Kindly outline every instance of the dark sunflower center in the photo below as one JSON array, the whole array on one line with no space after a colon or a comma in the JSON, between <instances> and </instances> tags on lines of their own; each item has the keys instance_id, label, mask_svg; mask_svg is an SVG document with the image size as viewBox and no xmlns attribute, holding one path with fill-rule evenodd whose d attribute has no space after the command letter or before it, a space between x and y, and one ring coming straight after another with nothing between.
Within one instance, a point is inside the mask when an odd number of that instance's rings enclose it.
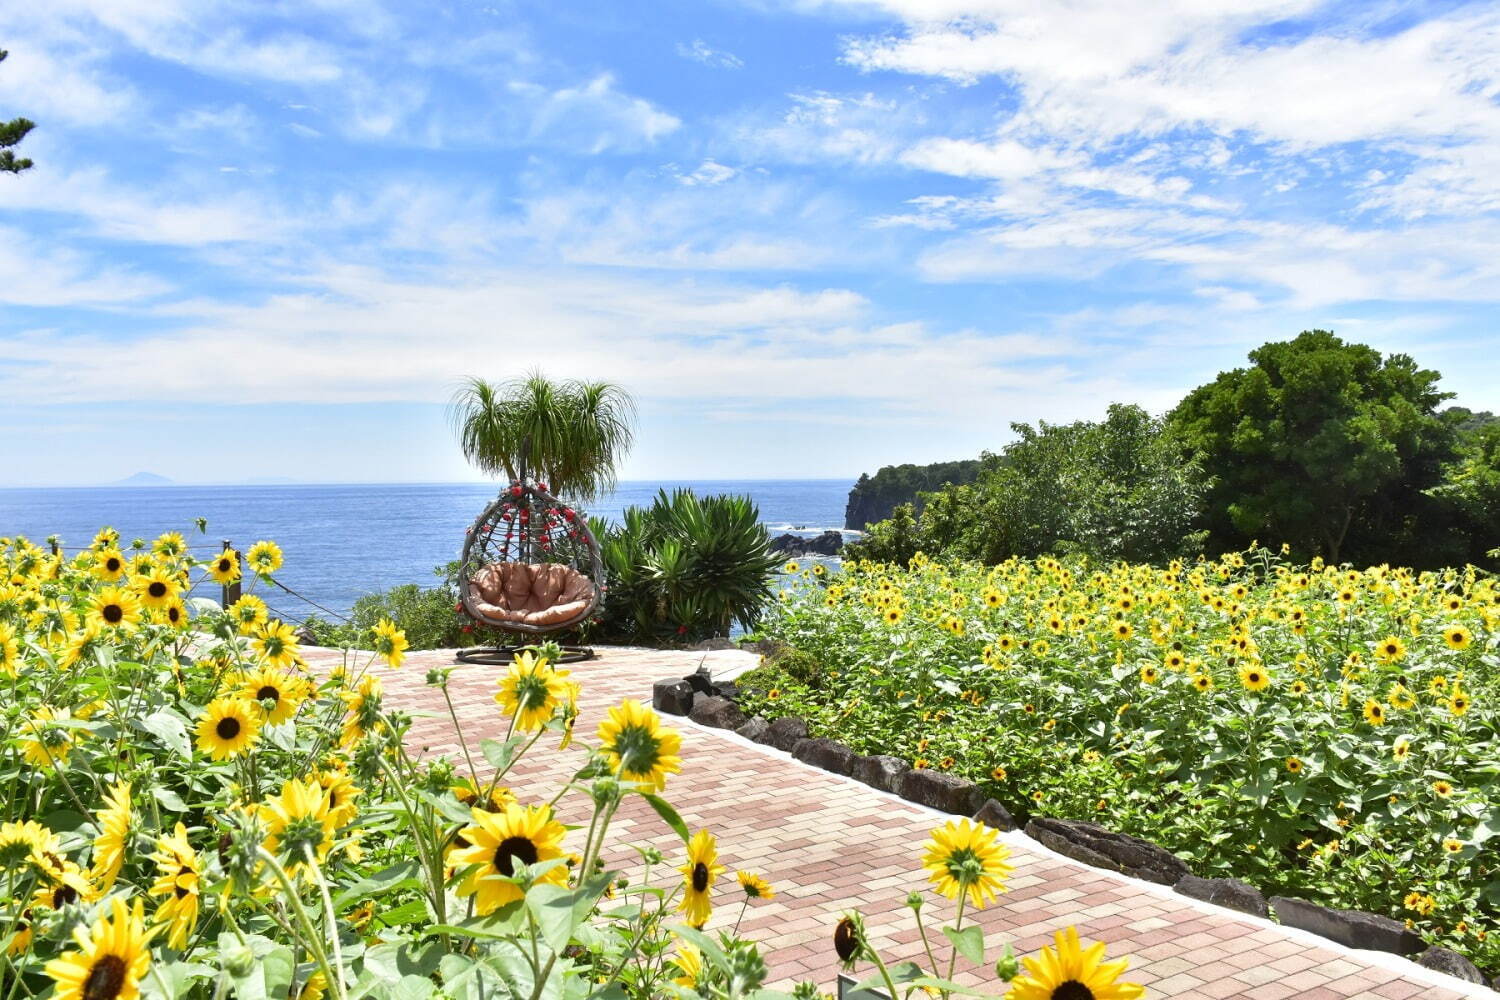
<instances>
[{"instance_id":1,"label":"dark sunflower center","mask_svg":"<svg viewBox=\"0 0 1500 1000\"><path fill-rule=\"evenodd\" d=\"M106 567L109 572L116 572L121 569L121 562L117 559L111 558L106 561Z\"/></svg>"},{"instance_id":2,"label":"dark sunflower center","mask_svg":"<svg viewBox=\"0 0 1500 1000\"><path fill-rule=\"evenodd\" d=\"M174 623L181 619L181 609L173 607L168 610L168 619Z\"/></svg>"},{"instance_id":3,"label":"dark sunflower center","mask_svg":"<svg viewBox=\"0 0 1500 1000\"><path fill-rule=\"evenodd\" d=\"M227 741L235 738L240 734L241 724L238 719L231 717L226 717L219 720L215 727L215 732L220 739Z\"/></svg>"},{"instance_id":4,"label":"dark sunflower center","mask_svg":"<svg viewBox=\"0 0 1500 1000\"><path fill-rule=\"evenodd\" d=\"M834 942L835 952L842 961L848 962L855 956L858 946L858 936L853 922L847 919L842 919L836 927L834 934Z\"/></svg>"},{"instance_id":5,"label":"dark sunflower center","mask_svg":"<svg viewBox=\"0 0 1500 1000\"><path fill-rule=\"evenodd\" d=\"M218 561L217 567L219 572L226 573L230 571L232 567L232 562L226 558Z\"/></svg>"},{"instance_id":6,"label":"dark sunflower center","mask_svg":"<svg viewBox=\"0 0 1500 1000\"><path fill-rule=\"evenodd\" d=\"M154 598L161 598L166 595L168 589L166 584L160 581L153 581L148 586L147 591L150 596Z\"/></svg>"},{"instance_id":7,"label":"dark sunflower center","mask_svg":"<svg viewBox=\"0 0 1500 1000\"><path fill-rule=\"evenodd\" d=\"M262 701L268 699L279 702L279 691L276 687L269 685L261 687L256 694L256 701Z\"/></svg>"},{"instance_id":8,"label":"dark sunflower center","mask_svg":"<svg viewBox=\"0 0 1500 1000\"><path fill-rule=\"evenodd\" d=\"M1095 995L1087 986L1075 980L1068 980L1056 986L1051 995L1052 1000L1094 1000Z\"/></svg>"},{"instance_id":9,"label":"dark sunflower center","mask_svg":"<svg viewBox=\"0 0 1500 1000\"><path fill-rule=\"evenodd\" d=\"M82 1000L113 1000L121 994L125 981L126 963L120 956L109 954L101 957L93 965L82 987L81 994Z\"/></svg>"},{"instance_id":10,"label":"dark sunflower center","mask_svg":"<svg viewBox=\"0 0 1500 1000\"><path fill-rule=\"evenodd\" d=\"M72 886L66 885L60 885L53 891L52 898L53 908L57 909L76 901L79 897L79 893Z\"/></svg>"},{"instance_id":11,"label":"dark sunflower center","mask_svg":"<svg viewBox=\"0 0 1500 1000\"><path fill-rule=\"evenodd\" d=\"M102 610L102 616L104 620L112 624L119 623L123 618L123 609L120 605L114 604L106 604Z\"/></svg>"},{"instance_id":12,"label":"dark sunflower center","mask_svg":"<svg viewBox=\"0 0 1500 1000\"><path fill-rule=\"evenodd\" d=\"M536 863L538 856L537 848L529 838L513 836L502 841L496 849L493 860L494 867L505 876L514 876L514 862L517 858L524 864L528 865Z\"/></svg>"},{"instance_id":13,"label":"dark sunflower center","mask_svg":"<svg viewBox=\"0 0 1500 1000\"><path fill-rule=\"evenodd\" d=\"M700 893L707 890L709 882L709 872L707 867L704 863L700 862L694 865L691 877L691 882L693 890Z\"/></svg>"}]
</instances>

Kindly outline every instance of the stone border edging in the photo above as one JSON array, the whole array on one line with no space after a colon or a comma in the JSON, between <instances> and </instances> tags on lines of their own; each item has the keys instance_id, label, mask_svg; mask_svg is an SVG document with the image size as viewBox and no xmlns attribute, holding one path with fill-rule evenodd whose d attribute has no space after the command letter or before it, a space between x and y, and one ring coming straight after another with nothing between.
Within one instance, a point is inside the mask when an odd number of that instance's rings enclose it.
<instances>
[{"instance_id":1,"label":"stone border edging","mask_svg":"<svg viewBox=\"0 0 1500 1000\"><path fill-rule=\"evenodd\" d=\"M1500 991L1500 977L1491 983L1466 957L1438 945L1429 946L1401 922L1383 915L1321 906L1306 900L1279 896L1268 899L1258 889L1236 878L1198 878L1180 858L1160 846L1083 821L1033 817L1022 832L1052 851L1084 864L1132 878L1168 886L1181 895L1269 920L1273 908L1279 924L1305 931L1353 949L1379 951L1406 957L1430 971ZM759 716L747 717L736 702L738 691L734 681L716 685L705 670L686 677L661 679L653 683L653 706L663 713L684 716L703 726L730 730L747 740L785 752L804 764L852 779L938 812L971 817L1003 832L1018 829L1009 809L971 782L940 771L913 768L903 759L887 755L861 755L836 740L811 736L805 720L791 715L769 721Z\"/></svg>"}]
</instances>

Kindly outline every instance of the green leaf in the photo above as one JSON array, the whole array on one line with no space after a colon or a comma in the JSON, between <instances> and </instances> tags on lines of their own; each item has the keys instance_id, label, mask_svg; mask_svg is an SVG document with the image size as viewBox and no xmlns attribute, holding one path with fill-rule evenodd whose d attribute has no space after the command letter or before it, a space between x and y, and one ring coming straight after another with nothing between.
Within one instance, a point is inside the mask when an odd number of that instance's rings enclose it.
<instances>
[{"instance_id":1,"label":"green leaf","mask_svg":"<svg viewBox=\"0 0 1500 1000\"><path fill-rule=\"evenodd\" d=\"M611 875L605 874L588 879L580 888L571 890L555 885L540 883L532 886L526 893L525 903L535 919L542 938L554 952L560 952L565 948L577 929L588 916L610 881Z\"/></svg>"},{"instance_id":2,"label":"green leaf","mask_svg":"<svg viewBox=\"0 0 1500 1000\"><path fill-rule=\"evenodd\" d=\"M133 726L150 734L158 739L164 747L185 759L191 759L192 754L186 723L179 714L167 709L161 709L144 718L132 721Z\"/></svg>"},{"instance_id":3,"label":"green leaf","mask_svg":"<svg viewBox=\"0 0 1500 1000\"><path fill-rule=\"evenodd\" d=\"M151 793L155 799L170 812L180 814L188 813L189 808L179 794L171 789L159 786L152 786Z\"/></svg>"},{"instance_id":4,"label":"green leaf","mask_svg":"<svg viewBox=\"0 0 1500 1000\"><path fill-rule=\"evenodd\" d=\"M369 896L379 895L395 889L414 887L420 884L416 876L420 867L416 860L408 860L386 868L351 885L334 897L335 910L341 911L351 903Z\"/></svg>"},{"instance_id":5,"label":"green leaf","mask_svg":"<svg viewBox=\"0 0 1500 1000\"><path fill-rule=\"evenodd\" d=\"M514 737L504 742L492 739L486 739L481 741L480 745L483 756L493 767L502 772L508 769L513 762L517 753L527 738L523 735Z\"/></svg>"},{"instance_id":6,"label":"green leaf","mask_svg":"<svg viewBox=\"0 0 1500 1000\"><path fill-rule=\"evenodd\" d=\"M673 807L665 800L651 793L642 792L640 793L673 831L677 833L684 843L689 842L690 836L687 826Z\"/></svg>"},{"instance_id":7,"label":"green leaf","mask_svg":"<svg viewBox=\"0 0 1500 1000\"><path fill-rule=\"evenodd\" d=\"M979 965L984 964L984 951L983 930L981 926L975 924L958 930L943 926L942 931L952 944L956 951L972 964Z\"/></svg>"}]
</instances>

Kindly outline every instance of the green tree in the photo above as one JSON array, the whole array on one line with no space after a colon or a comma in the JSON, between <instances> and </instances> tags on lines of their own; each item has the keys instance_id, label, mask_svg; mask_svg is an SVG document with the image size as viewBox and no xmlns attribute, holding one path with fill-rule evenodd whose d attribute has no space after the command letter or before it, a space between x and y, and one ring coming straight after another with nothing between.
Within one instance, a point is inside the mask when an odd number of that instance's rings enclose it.
<instances>
[{"instance_id":1,"label":"green tree","mask_svg":"<svg viewBox=\"0 0 1500 1000\"><path fill-rule=\"evenodd\" d=\"M9 121L0 121L0 171L14 173L18 173L33 166L33 162L28 158L18 158L12 149L35 127L35 123L23 117L18 117ZM4 61L8 55L8 51L0 50L0 62Z\"/></svg>"},{"instance_id":2,"label":"green tree","mask_svg":"<svg viewBox=\"0 0 1500 1000\"><path fill-rule=\"evenodd\" d=\"M1382 355L1371 347L1345 342L1327 330L1311 330L1289 341L1268 343L1250 353L1251 366L1226 372L1190 393L1169 417L1187 452L1200 461L1211 483L1208 499L1209 529L1220 547L1238 547L1252 537L1270 543L1289 542L1304 554L1319 553L1334 563L1351 554L1392 562L1400 549L1418 550L1423 517L1433 506L1424 491L1439 483L1443 464L1452 458L1455 434L1452 423L1438 416L1437 406L1451 395L1437 390L1438 372L1419 368L1407 354Z\"/></svg>"},{"instance_id":3,"label":"green tree","mask_svg":"<svg viewBox=\"0 0 1500 1000\"><path fill-rule=\"evenodd\" d=\"M476 378L468 380L454 394L449 414L465 457L482 471L516 480L524 473L547 484L553 493L589 502L613 490L616 469L633 442L634 402L627 392L612 383L571 380L551 381L535 371L522 378L498 384Z\"/></svg>"},{"instance_id":4,"label":"green tree","mask_svg":"<svg viewBox=\"0 0 1500 1000\"><path fill-rule=\"evenodd\" d=\"M918 514L910 505L899 506L890 519L871 526L866 538L852 547L852 556L902 562L915 552L998 563L1012 556L1032 557L1047 553L1082 553L1106 560L1159 561L1198 552L1204 538L1193 527L1202 507L1203 483L1196 463L1182 460L1179 447L1167 436L1163 422L1135 405L1111 405L1105 420L1053 425L1012 424L1018 438L999 455L985 454L977 482L922 495L924 505Z\"/></svg>"},{"instance_id":5,"label":"green tree","mask_svg":"<svg viewBox=\"0 0 1500 1000\"><path fill-rule=\"evenodd\" d=\"M1452 505L1460 517L1459 532L1470 541L1467 557L1475 561L1500 559L1500 421L1481 425L1463 439L1458 459L1447 468L1444 482L1432 491L1433 495Z\"/></svg>"}]
</instances>

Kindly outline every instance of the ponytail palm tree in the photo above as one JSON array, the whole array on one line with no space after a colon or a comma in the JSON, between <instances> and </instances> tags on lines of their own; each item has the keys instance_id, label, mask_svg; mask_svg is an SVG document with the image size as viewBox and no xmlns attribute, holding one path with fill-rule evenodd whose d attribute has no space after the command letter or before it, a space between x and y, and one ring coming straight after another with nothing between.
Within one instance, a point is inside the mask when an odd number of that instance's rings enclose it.
<instances>
[{"instance_id":1,"label":"ponytail palm tree","mask_svg":"<svg viewBox=\"0 0 1500 1000\"><path fill-rule=\"evenodd\" d=\"M473 377L455 391L449 413L465 457L483 472L519 480L523 473L548 484L552 493L591 502L614 489L616 467L633 443L634 403L627 391L611 383L574 380L551 381L535 370L522 378L496 384Z\"/></svg>"}]
</instances>

